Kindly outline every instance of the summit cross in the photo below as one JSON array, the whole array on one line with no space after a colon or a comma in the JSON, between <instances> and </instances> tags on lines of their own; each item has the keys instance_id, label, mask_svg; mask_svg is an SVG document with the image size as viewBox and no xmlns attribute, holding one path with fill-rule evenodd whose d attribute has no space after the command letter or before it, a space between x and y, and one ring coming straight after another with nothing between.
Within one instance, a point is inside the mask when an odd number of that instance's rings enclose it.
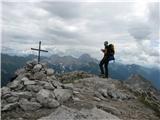
<instances>
[{"instance_id":1,"label":"summit cross","mask_svg":"<svg viewBox=\"0 0 160 120\"><path fill-rule=\"evenodd\" d=\"M39 49L33 48L30 49L33 50L38 51L38 63L40 63L40 52L49 52L46 50L42 50L41 47L41 40L39 43Z\"/></svg>"}]
</instances>

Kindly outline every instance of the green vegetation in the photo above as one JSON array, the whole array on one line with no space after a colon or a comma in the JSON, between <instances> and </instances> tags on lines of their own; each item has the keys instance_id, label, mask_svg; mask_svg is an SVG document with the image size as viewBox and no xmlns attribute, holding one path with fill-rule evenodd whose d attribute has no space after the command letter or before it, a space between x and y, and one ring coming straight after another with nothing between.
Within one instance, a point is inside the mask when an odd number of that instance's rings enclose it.
<instances>
[{"instance_id":1,"label":"green vegetation","mask_svg":"<svg viewBox=\"0 0 160 120\"><path fill-rule=\"evenodd\" d=\"M144 95L143 95L139 96L140 103L141 102L148 107L154 110L156 115L160 118L160 113L159 115L160 111L160 101L157 101L152 98L153 97L148 97Z\"/></svg>"}]
</instances>

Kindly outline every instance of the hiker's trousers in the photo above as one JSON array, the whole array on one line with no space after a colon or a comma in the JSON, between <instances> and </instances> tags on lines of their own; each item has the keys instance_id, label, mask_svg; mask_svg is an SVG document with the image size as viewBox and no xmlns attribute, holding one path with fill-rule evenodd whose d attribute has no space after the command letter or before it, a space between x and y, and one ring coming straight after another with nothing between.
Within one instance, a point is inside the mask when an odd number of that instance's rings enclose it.
<instances>
[{"instance_id":1,"label":"hiker's trousers","mask_svg":"<svg viewBox=\"0 0 160 120\"><path fill-rule=\"evenodd\" d=\"M100 62L99 67L100 65L101 74L105 74L105 77L109 78L108 77L108 63L109 63L108 59L104 57ZM105 67L105 71L104 73L104 69Z\"/></svg>"}]
</instances>

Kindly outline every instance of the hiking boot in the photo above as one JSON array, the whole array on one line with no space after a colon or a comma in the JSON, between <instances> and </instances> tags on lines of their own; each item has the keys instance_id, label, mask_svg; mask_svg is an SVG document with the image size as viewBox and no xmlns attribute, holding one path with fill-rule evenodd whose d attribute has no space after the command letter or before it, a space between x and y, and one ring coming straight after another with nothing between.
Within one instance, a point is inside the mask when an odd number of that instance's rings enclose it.
<instances>
[{"instance_id":1,"label":"hiking boot","mask_svg":"<svg viewBox=\"0 0 160 120\"><path fill-rule=\"evenodd\" d=\"M98 76L104 78L106 76L103 74L101 74Z\"/></svg>"},{"instance_id":2,"label":"hiking boot","mask_svg":"<svg viewBox=\"0 0 160 120\"><path fill-rule=\"evenodd\" d=\"M107 78L108 80L108 76L104 76L103 78Z\"/></svg>"}]
</instances>

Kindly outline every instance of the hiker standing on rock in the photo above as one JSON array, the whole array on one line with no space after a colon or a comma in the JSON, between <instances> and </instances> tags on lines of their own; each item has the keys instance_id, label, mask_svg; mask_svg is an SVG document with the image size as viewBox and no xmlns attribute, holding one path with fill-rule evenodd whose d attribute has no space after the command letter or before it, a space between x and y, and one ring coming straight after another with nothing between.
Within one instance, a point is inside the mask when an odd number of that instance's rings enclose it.
<instances>
[{"instance_id":1,"label":"hiker standing on rock","mask_svg":"<svg viewBox=\"0 0 160 120\"><path fill-rule=\"evenodd\" d=\"M100 50L104 53L104 56L100 62L99 67L100 65L101 75L99 76L103 77L108 78L108 65L109 61L114 60L115 60L114 56L115 50L114 49L114 45L113 44L109 44L108 46L108 41L105 41L104 43L104 47L106 48ZM102 67L105 67L105 71L104 73L104 68Z\"/></svg>"}]
</instances>

